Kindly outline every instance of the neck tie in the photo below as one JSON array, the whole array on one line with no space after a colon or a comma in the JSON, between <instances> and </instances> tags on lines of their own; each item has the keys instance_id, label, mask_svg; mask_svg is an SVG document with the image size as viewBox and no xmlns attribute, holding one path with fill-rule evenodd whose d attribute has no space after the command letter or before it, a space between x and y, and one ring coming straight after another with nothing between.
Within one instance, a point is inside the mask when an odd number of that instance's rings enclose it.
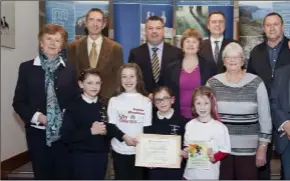
<instances>
[{"instance_id":1,"label":"neck tie","mask_svg":"<svg viewBox=\"0 0 290 181\"><path fill-rule=\"evenodd\" d=\"M214 53L214 57L216 64L218 62L219 54L219 41L214 41L215 45Z\"/></svg>"},{"instance_id":2,"label":"neck tie","mask_svg":"<svg viewBox=\"0 0 290 181\"><path fill-rule=\"evenodd\" d=\"M90 53L90 57L89 55L90 59L90 67L92 68L96 68L97 62L97 56L96 43L94 42L93 41L92 46Z\"/></svg>"},{"instance_id":3,"label":"neck tie","mask_svg":"<svg viewBox=\"0 0 290 181\"><path fill-rule=\"evenodd\" d=\"M153 77L156 83L158 82L160 73L160 66L159 59L157 53L158 48L154 47L156 48L152 48L153 52L152 59L152 63L151 61L152 65Z\"/></svg>"}]
</instances>

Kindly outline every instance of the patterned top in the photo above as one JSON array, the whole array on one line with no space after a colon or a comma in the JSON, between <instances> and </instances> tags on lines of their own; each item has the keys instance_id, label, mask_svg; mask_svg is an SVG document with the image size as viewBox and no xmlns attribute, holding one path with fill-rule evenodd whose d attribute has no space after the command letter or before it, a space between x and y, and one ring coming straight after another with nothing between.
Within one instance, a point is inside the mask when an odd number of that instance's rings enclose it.
<instances>
[{"instance_id":1,"label":"patterned top","mask_svg":"<svg viewBox=\"0 0 290 181\"><path fill-rule=\"evenodd\" d=\"M230 83L226 80L224 72L215 76L210 79L207 84L213 89L216 97L219 115L222 121L228 128L231 140L231 154L236 155L255 155L258 144L258 141L270 142L271 140L272 125L270 112L269 101L266 88L261 78L255 75L248 73L237 83Z\"/></svg>"}]
</instances>

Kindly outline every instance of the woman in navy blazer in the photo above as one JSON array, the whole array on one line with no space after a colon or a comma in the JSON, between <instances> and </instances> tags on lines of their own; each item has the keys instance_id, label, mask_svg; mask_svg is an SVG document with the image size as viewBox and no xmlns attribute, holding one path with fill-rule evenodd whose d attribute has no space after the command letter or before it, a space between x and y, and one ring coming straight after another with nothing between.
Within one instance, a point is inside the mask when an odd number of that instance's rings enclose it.
<instances>
[{"instance_id":1,"label":"woman in navy blazer","mask_svg":"<svg viewBox=\"0 0 290 181\"><path fill-rule=\"evenodd\" d=\"M35 179L70 179L70 170L67 146L61 141L59 131L62 124L62 116L66 108L79 93L79 89L77 83L77 74L74 66L66 64L59 54L66 43L68 36L67 32L62 26L55 24L46 24L38 35L41 51L35 59L21 63L13 102L13 107L15 111L25 123L26 133L26 137L29 155L32 163Z\"/></svg>"},{"instance_id":2,"label":"woman in navy blazer","mask_svg":"<svg viewBox=\"0 0 290 181\"><path fill-rule=\"evenodd\" d=\"M184 53L183 57L176 61L171 63L166 67L164 79L164 85L172 89L175 95L175 102L174 106L176 111L177 111L186 118L191 119L192 117L191 104L191 100L192 94L195 88L205 85L208 79L216 74L216 69L215 64L205 59L198 55L198 52L202 43L202 38L200 34L197 30L193 29L187 29L183 34L181 40L181 47Z\"/></svg>"}]
</instances>

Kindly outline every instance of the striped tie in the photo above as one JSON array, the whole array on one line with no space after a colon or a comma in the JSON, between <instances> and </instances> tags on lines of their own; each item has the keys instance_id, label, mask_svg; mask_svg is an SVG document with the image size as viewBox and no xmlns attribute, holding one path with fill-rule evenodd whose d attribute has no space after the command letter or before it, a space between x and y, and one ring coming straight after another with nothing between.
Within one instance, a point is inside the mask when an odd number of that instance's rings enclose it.
<instances>
[{"instance_id":1,"label":"striped tie","mask_svg":"<svg viewBox=\"0 0 290 181\"><path fill-rule=\"evenodd\" d=\"M156 83L158 82L160 74L160 66L159 59L157 53L158 48L154 47L156 48L152 48L153 52L152 59L152 65L153 77Z\"/></svg>"},{"instance_id":2,"label":"striped tie","mask_svg":"<svg viewBox=\"0 0 290 181\"><path fill-rule=\"evenodd\" d=\"M214 55L215 62L218 63L219 53L220 52L219 47L219 41L214 41L215 44Z\"/></svg>"}]
</instances>

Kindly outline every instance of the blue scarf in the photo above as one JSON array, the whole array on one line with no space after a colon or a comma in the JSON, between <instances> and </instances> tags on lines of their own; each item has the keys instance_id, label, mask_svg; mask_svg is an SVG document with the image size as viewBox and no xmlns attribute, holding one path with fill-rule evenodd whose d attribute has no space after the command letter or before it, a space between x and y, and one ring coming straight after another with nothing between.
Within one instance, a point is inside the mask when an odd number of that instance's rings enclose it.
<instances>
[{"instance_id":1,"label":"blue scarf","mask_svg":"<svg viewBox=\"0 0 290 181\"><path fill-rule=\"evenodd\" d=\"M48 57L46 56L42 53L41 52L39 57L40 57L42 69L45 71L45 92L47 97L46 98L47 103L46 104L46 120L47 118L46 127L46 142L47 146L51 146L52 142L59 140L60 136L60 128L62 124L62 113L60 108L58 102L54 88L54 74L60 63L60 56L59 56L54 60L48 60Z\"/></svg>"}]
</instances>

